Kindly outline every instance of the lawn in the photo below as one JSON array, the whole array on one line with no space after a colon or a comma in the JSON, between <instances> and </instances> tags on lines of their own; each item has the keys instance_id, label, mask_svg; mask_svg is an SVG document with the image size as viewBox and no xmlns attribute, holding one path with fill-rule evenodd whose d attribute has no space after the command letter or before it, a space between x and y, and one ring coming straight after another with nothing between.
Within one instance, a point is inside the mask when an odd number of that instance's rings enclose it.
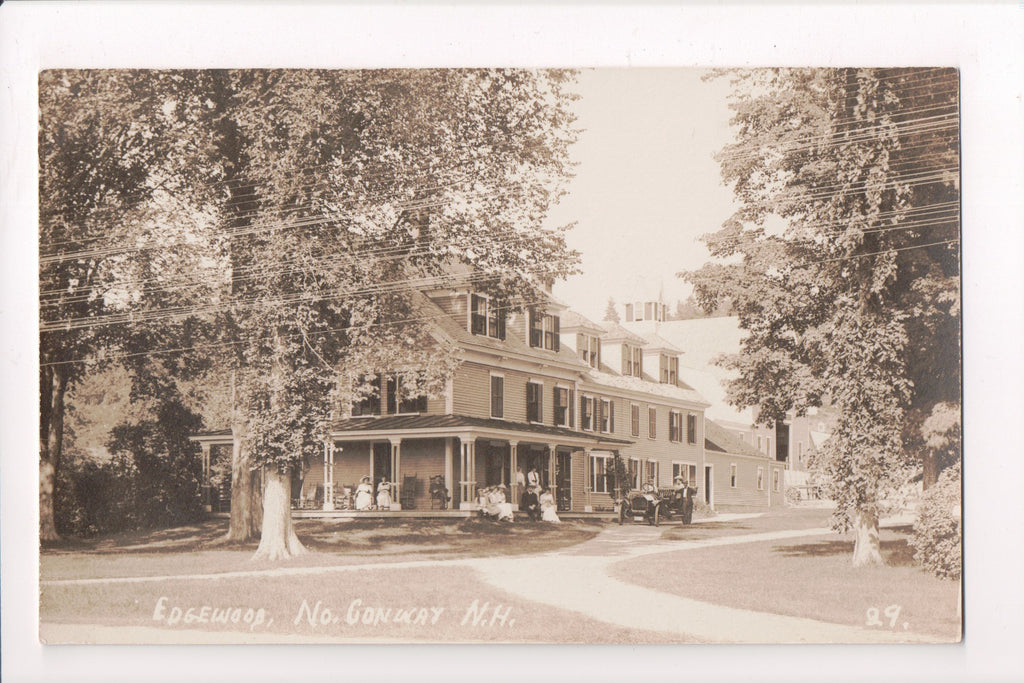
<instances>
[{"instance_id":1,"label":"lawn","mask_svg":"<svg viewBox=\"0 0 1024 683\"><path fill-rule=\"evenodd\" d=\"M850 561L853 545L852 537L836 534L680 551L619 562L610 569L612 575L621 580L668 593L725 606L845 624L906 631L936 636L958 642L961 620L956 616L959 583L939 579L916 566L907 543L910 527L897 527L879 532L886 567L854 568ZM672 529L665 533L694 540L728 532L699 526ZM753 526L774 524L769 518L745 521Z\"/></svg>"},{"instance_id":2,"label":"lawn","mask_svg":"<svg viewBox=\"0 0 1024 683\"><path fill-rule=\"evenodd\" d=\"M175 642L175 631L180 639L195 641L195 630L216 634L217 642L235 642L268 634L292 638L443 642L658 643L681 642L680 638L648 631L617 627L556 608L521 599L479 581L472 569L461 567L423 567L373 571L348 571L296 576L260 576L231 579L77 585L43 585L40 606L41 634L45 639L48 624L82 624L76 642L90 642L92 626L149 627L143 637L126 630L126 640Z\"/></svg>"},{"instance_id":3,"label":"lawn","mask_svg":"<svg viewBox=\"0 0 1024 683\"><path fill-rule=\"evenodd\" d=\"M505 523L469 518L450 520L295 520L297 534L311 553L287 561L286 566L321 566L514 555L547 551L580 543L594 537L602 528L599 522L574 521L556 525L541 523ZM258 544L226 545L221 542L227 531L227 521L218 519L191 526L144 532L125 533L93 539L70 539L44 546L41 555L40 570L42 580L229 572L280 567L283 563L257 562L250 560Z\"/></svg>"}]
</instances>

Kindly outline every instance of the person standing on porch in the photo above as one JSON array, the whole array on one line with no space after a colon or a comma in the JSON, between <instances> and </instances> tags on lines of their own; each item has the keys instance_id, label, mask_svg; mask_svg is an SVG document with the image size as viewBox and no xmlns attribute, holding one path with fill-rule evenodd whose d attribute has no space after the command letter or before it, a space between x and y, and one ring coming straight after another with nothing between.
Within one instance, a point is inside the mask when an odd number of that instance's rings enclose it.
<instances>
[{"instance_id":1,"label":"person standing on porch","mask_svg":"<svg viewBox=\"0 0 1024 683\"><path fill-rule=\"evenodd\" d=\"M355 506L355 510L370 510L373 504L373 489L370 476L366 475L361 478L360 483L356 489Z\"/></svg>"},{"instance_id":2,"label":"person standing on porch","mask_svg":"<svg viewBox=\"0 0 1024 683\"><path fill-rule=\"evenodd\" d=\"M540 488L540 478L536 466L532 466L529 471L527 475L527 485L532 488Z\"/></svg>"},{"instance_id":3,"label":"person standing on porch","mask_svg":"<svg viewBox=\"0 0 1024 683\"><path fill-rule=\"evenodd\" d=\"M525 475L521 466L517 467L516 476L516 484L519 488L519 490L525 489L526 483L526 479Z\"/></svg>"},{"instance_id":4,"label":"person standing on porch","mask_svg":"<svg viewBox=\"0 0 1024 683\"><path fill-rule=\"evenodd\" d=\"M390 483L388 481L386 477L382 477L377 489L377 508L384 510L389 510L392 503Z\"/></svg>"}]
</instances>

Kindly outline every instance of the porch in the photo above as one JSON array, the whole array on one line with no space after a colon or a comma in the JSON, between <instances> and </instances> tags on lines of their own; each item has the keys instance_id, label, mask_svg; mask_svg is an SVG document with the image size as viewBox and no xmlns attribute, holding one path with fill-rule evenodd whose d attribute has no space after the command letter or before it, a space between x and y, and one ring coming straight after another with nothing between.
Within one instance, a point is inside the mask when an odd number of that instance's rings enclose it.
<instances>
[{"instance_id":1,"label":"porch","mask_svg":"<svg viewBox=\"0 0 1024 683\"><path fill-rule=\"evenodd\" d=\"M629 441L547 425L449 415L348 418L336 424L320 458L293 470L292 492L293 514L296 518L323 517L342 519L350 517L437 517L468 516L478 509L478 491L487 486L505 485L512 508L517 510L529 478L553 493L560 514L592 511L586 470L591 451L629 445ZM226 511L224 480L215 476L226 458L229 463L233 440L229 430L193 436L201 445L209 512ZM368 475L373 483L373 510L355 510L355 494L359 481ZM376 505L377 488L383 479L391 483L391 504L382 510Z\"/></svg>"}]
</instances>

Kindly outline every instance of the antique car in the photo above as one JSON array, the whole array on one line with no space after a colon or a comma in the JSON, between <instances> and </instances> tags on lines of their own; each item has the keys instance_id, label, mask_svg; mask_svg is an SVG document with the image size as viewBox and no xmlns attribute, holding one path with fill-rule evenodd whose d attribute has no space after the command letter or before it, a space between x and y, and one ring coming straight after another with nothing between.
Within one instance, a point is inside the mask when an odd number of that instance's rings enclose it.
<instances>
[{"instance_id":1,"label":"antique car","mask_svg":"<svg viewBox=\"0 0 1024 683\"><path fill-rule=\"evenodd\" d=\"M626 491L619 502L618 507L618 521L620 525L627 521L644 521L654 526L659 526L662 513L662 500L656 488L646 486L640 491Z\"/></svg>"},{"instance_id":2,"label":"antique car","mask_svg":"<svg viewBox=\"0 0 1024 683\"><path fill-rule=\"evenodd\" d=\"M662 489L659 494L662 502L661 509L661 518L665 520L679 520L682 524L687 525L691 523L697 489L693 487Z\"/></svg>"}]
</instances>

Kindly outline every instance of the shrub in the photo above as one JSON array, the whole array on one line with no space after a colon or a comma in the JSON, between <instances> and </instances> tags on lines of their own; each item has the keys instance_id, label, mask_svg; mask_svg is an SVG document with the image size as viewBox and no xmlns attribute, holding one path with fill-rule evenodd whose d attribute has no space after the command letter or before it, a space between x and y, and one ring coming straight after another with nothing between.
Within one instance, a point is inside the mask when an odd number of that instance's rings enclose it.
<instances>
[{"instance_id":1,"label":"shrub","mask_svg":"<svg viewBox=\"0 0 1024 683\"><path fill-rule=\"evenodd\" d=\"M962 529L960 519L954 515L954 510L959 511L961 503L961 468L959 463L942 471L936 484L930 487L922 496L917 520L914 526L914 533L910 543L915 549L914 559L925 568L942 578L959 579L961 574L962 559Z\"/></svg>"},{"instance_id":2,"label":"shrub","mask_svg":"<svg viewBox=\"0 0 1024 683\"><path fill-rule=\"evenodd\" d=\"M798 488L794 486L788 486L785 490L785 500L788 506L795 506L799 504L803 498L802 494Z\"/></svg>"},{"instance_id":3,"label":"shrub","mask_svg":"<svg viewBox=\"0 0 1024 683\"><path fill-rule=\"evenodd\" d=\"M710 517L715 515L716 513L700 494L694 497L694 508L693 512L694 516L705 517Z\"/></svg>"}]
</instances>

